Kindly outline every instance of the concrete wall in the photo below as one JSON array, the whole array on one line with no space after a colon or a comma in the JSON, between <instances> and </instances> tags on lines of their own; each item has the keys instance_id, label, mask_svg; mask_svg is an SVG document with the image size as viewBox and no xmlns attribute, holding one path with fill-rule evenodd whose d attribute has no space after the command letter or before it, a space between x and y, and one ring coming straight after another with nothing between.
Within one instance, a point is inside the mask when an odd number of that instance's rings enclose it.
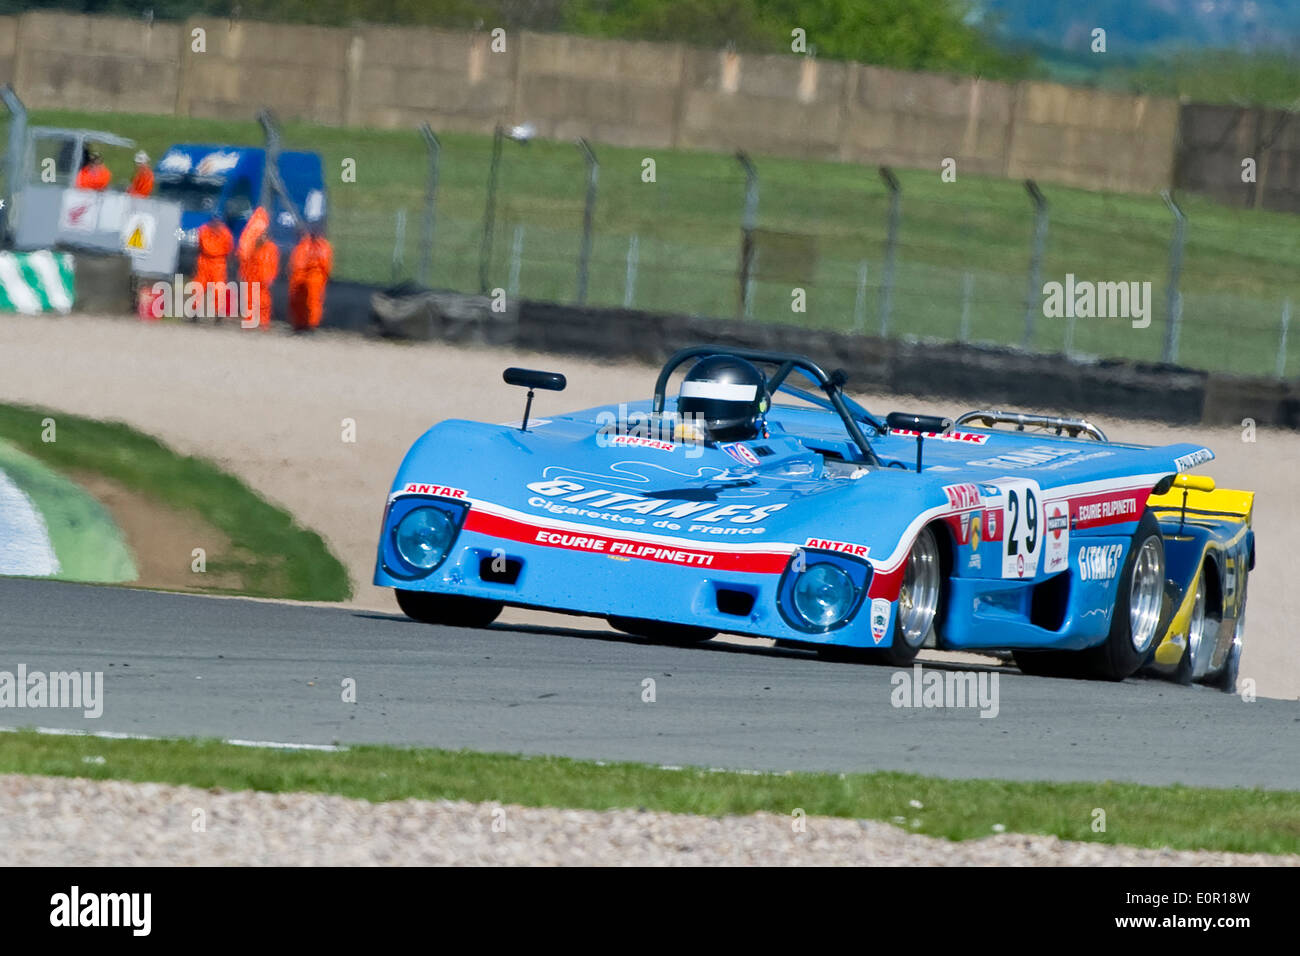
<instances>
[{"instance_id":1,"label":"concrete wall","mask_svg":"<svg viewBox=\"0 0 1300 956\"><path fill-rule=\"evenodd\" d=\"M487 132L498 122L535 122L542 136L630 146L698 148L939 169L943 158L955 158L959 172L1031 178L1092 188L1145 192L1171 185L1179 109L1174 101L1112 94L1043 83L1006 84L973 78L899 71L792 55L747 55L668 44L639 43L524 32L505 36L505 50L494 50L490 35L401 27L332 28L204 18L149 26L140 20L37 12L0 18L0 80L10 80L29 106L247 119L266 104L284 118L331 124L398 128L428 122L436 130Z\"/></svg>"},{"instance_id":2,"label":"concrete wall","mask_svg":"<svg viewBox=\"0 0 1300 956\"><path fill-rule=\"evenodd\" d=\"M1289 111L1240 108L1233 106L1189 105L1181 110L1175 182L1178 187L1210 196L1218 201L1247 208L1259 208L1300 213L1300 121ZM1243 182L1243 161L1249 158L1255 160L1255 182Z\"/></svg>"}]
</instances>

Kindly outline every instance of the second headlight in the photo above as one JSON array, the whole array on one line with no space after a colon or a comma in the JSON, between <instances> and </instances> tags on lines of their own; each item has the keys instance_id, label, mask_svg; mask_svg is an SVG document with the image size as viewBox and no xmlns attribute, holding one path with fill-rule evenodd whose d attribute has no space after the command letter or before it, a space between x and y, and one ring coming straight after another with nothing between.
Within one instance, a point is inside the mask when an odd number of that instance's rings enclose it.
<instances>
[{"instance_id":1,"label":"second headlight","mask_svg":"<svg viewBox=\"0 0 1300 956\"><path fill-rule=\"evenodd\" d=\"M816 563L808 566L798 577L794 584L792 597L795 611L810 625L819 628L831 627L843 620L856 606L857 590L850 576L843 570L829 563Z\"/></svg>"}]
</instances>

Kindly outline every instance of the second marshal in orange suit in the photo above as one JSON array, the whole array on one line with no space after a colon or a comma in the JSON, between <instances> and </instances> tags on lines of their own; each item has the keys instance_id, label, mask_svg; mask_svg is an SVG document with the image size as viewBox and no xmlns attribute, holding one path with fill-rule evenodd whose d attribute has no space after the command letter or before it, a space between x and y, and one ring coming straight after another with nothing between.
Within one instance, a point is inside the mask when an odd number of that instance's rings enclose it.
<instances>
[{"instance_id":1,"label":"second marshal in orange suit","mask_svg":"<svg viewBox=\"0 0 1300 956\"><path fill-rule=\"evenodd\" d=\"M239 279L248 286L247 301L251 308L255 294L259 309L255 314L251 312L244 318L258 318L261 329L270 329L272 306L271 288L279 269L279 251L274 242L268 239L266 235L270 217L262 206L253 212L238 241Z\"/></svg>"},{"instance_id":2,"label":"second marshal in orange suit","mask_svg":"<svg viewBox=\"0 0 1300 956\"><path fill-rule=\"evenodd\" d=\"M332 246L320 233L320 226L316 224L304 231L301 239L291 254L289 279L290 307L291 322L296 331L316 329L321 321L326 286L332 272L333 262Z\"/></svg>"},{"instance_id":3,"label":"second marshal in orange suit","mask_svg":"<svg viewBox=\"0 0 1300 956\"><path fill-rule=\"evenodd\" d=\"M237 310L228 291L223 288L216 288L218 283L224 285L227 281L227 259L234 246L233 235L218 214L214 213L211 219L198 229L198 250L194 280L204 286L204 307L211 312L211 317L237 317ZM218 296L225 300L218 304Z\"/></svg>"}]
</instances>

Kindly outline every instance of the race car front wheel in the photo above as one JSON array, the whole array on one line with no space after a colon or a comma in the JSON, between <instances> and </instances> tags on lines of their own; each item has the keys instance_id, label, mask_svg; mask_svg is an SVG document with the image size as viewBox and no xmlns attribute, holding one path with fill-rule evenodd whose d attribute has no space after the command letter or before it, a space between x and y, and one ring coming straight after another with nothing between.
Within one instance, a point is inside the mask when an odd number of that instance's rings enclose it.
<instances>
[{"instance_id":1,"label":"race car front wheel","mask_svg":"<svg viewBox=\"0 0 1300 956\"><path fill-rule=\"evenodd\" d=\"M892 645L887 648L869 651L870 659L892 666L906 666L914 660L922 646L933 633L943 591L943 567L940 550L932 529L926 526L917 536L907 559L899 594Z\"/></svg>"},{"instance_id":2,"label":"race car front wheel","mask_svg":"<svg viewBox=\"0 0 1300 956\"><path fill-rule=\"evenodd\" d=\"M1163 539L1155 516L1148 510L1139 523L1119 578L1110 631L1102 644L1083 652L1094 676L1105 680L1120 681L1135 673L1144 662L1160 630L1165 582L1165 560Z\"/></svg>"},{"instance_id":3,"label":"race car front wheel","mask_svg":"<svg viewBox=\"0 0 1300 956\"><path fill-rule=\"evenodd\" d=\"M397 589L396 596L399 607L408 617L423 623L459 627L484 627L492 623L503 609L504 603L455 595L448 595Z\"/></svg>"}]
</instances>

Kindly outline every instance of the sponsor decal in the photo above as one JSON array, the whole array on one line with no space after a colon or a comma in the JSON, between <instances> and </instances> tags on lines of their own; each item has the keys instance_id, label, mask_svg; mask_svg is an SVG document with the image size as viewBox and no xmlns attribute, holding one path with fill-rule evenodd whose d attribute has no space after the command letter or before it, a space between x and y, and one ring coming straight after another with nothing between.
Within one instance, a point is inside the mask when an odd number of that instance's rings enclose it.
<instances>
[{"instance_id":1,"label":"sponsor decal","mask_svg":"<svg viewBox=\"0 0 1300 956\"><path fill-rule=\"evenodd\" d=\"M80 190L68 190L63 195L58 229L83 232L94 232L98 220L99 194Z\"/></svg>"},{"instance_id":2,"label":"sponsor decal","mask_svg":"<svg viewBox=\"0 0 1300 956\"><path fill-rule=\"evenodd\" d=\"M603 533L603 529L578 529L550 527L476 508L467 513L465 530L500 538L548 547L605 555L617 560L636 559L712 570L780 574L789 562L789 550L726 550L702 546L692 541L666 539L640 540Z\"/></svg>"},{"instance_id":3,"label":"sponsor decal","mask_svg":"<svg viewBox=\"0 0 1300 956\"><path fill-rule=\"evenodd\" d=\"M966 510L981 507L981 496L979 486L973 483L960 484L944 486L944 491L951 507L955 509Z\"/></svg>"},{"instance_id":4,"label":"sponsor decal","mask_svg":"<svg viewBox=\"0 0 1300 956\"><path fill-rule=\"evenodd\" d=\"M1146 491L1128 491L1104 493L1073 499L1074 517L1073 526L1077 529L1088 528L1138 520L1142 512L1142 504L1148 495Z\"/></svg>"},{"instance_id":5,"label":"sponsor decal","mask_svg":"<svg viewBox=\"0 0 1300 956\"><path fill-rule=\"evenodd\" d=\"M981 541L981 520L979 514L973 514L970 520L970 532L969 541L971 552L968 562L968 568L975 570L982 570L982 559L978 551Z\"/></svg>"},{"instance_id":6,"label":"sponsor decal","mask_svg":"<svg viewBox=\"0 0 1300 956\"><path fill-rule=\"evenodd\" d=\"M922 434L924 438L932 440L946 441L981 445L987 442L990 436L982 433L975 433L950 431L944 433L926 432ZM898 429L890 429L890 435L914 438L921 434L914 430Z\"/></svg>"},{"instance_id":7,"label":"sponsor decal","mask_svg":"<svg viewBox=\"0 0 1300 956\"><path fill-rule=\"evenodd\" d=\"M1046 571L1050 573L1065 570L1068 566L1070 520L1068 503L1056 501L1047 505L1046 512L1046 527L1047 535L1044 562Z\"/></svg>"},{"instance_id":8,"label":"sponsor decal","mask_svg":"<svg viewBox=\"0 0 1300 956\"><path fill-rule=\"evenodd\" d=\"M1014 469L1044 466L1049 463L1064 459L1071 459L1068 463L1073 464L1083 452L1079 449L1055 447L1044 445L1035 445L1014 452L1010 452L986 459L972 460L968 464L972 466Z\"/></svg>"},{"instance_id":9,"label":"sponsor decal","mask_svg":"<svg viewBox=\"0 0 1300 956\"><path fill-rule=\"evenodd\" d=\"M458 499L465 499L467 495L466 490L433 484L419 483L406 483L402 490L402 494L419 494Z\"/></svg>"},{"instance_id":10,"label":"sponsor decal","mask_svg":"<svg viewBox=\"0 0 1300 956\"><path fill-rule=\"evenodd\" d=\"M1199 465L1210 461L1214 459L1214 455L1209 449L1200 449L1198 451L1176 458L1175 463L1177 470L1181 473L1189 470Z\"/></svg>"},{"instance_id":11,"label":"sponsor decal","mask_svg":"<svg viewBox=\"0 0 1300 956\"><path fill-rule=\"evenodd\" d=\"M1123 549L1121 544L1103 546L1086 546L1079 548L1078 561L1081 580L1086 581L1107 581L1113 579L1118 572Z\"/></svg>"},{"instance_id":12,"label":"sponsor decal","mask_svg":"<svg viewBox=\"0 0 1300 956\"><path fill-rule=\"evenodd\" d=\"M883 639L887 631L891 613L891 602L883 598L874 598L871 603L871 610L870 619L872 636L874 643L879 644Z\"/></svg>"},{"instance_id":13,"label":"sponsor decal","mask_svg":"<svg viewBox=\"0 0 1300 956\"><path fill-rule=\"evenodd\" d=\"M612 446L622 446L644 448L671 452L678 448L677 443L627 434L616 434L609 438L608 443Z\"/></svg>"},{"instance_id":14,"label":"sponsor decal","mask_svg":"<svg viewBox=\"0 0 1300 956\"><path fill-rule=\"evenodd\" d=\"M632 525L645 525L649 519L656 519L653 526L674 530L681 530L675 522L688 518L694 523L690 529L712 534L709 525L720 524L750 526L762 521L771 514L786 507L786 503L762 505L650 498L632 493L599 488L592 489L574 481L561 478L532 482L525 487L536 496L528 499L528 505L559 514L569 514ZM762 529L756 528L750 533L762 533ZM737 529L731 533L744 533Z\"/></svg>"},{"instance_id":15,"label":"sponsor decal","mask_svg":"<svg viewBox=\"0 0 1300 956\"><path fill-rule=\"evenodd\" d=\"M867 557L869 550L868 546L847 542L809 537L805 542L804 547L813 549L835 551L862 557Z\"/></svg>"},{"instance_id":16,"label":"sponsor decal","mask_svg":"<svg viewBox=\"0 0 1300 956\"><path fill-rule=\"evenodd\" d=\"M736 443L719 445L721 449L734 459L743 464L754 466L759 464L758 457L749 448L742 444Z\"/></svg>"},{"instance_id":17,"label":"sponsor decal","mask_svg":"<svg viewBox=\"0 0 1300 956\"><path fill-rule=\"evenodd\" d=\"M530 430L543 426L551 424L553 420L541 418L530 418L528 424ZM521 419L499 423L502 427L506 427L516 429L521 428L523 423Z\"/></svg>"}]
</instances>

